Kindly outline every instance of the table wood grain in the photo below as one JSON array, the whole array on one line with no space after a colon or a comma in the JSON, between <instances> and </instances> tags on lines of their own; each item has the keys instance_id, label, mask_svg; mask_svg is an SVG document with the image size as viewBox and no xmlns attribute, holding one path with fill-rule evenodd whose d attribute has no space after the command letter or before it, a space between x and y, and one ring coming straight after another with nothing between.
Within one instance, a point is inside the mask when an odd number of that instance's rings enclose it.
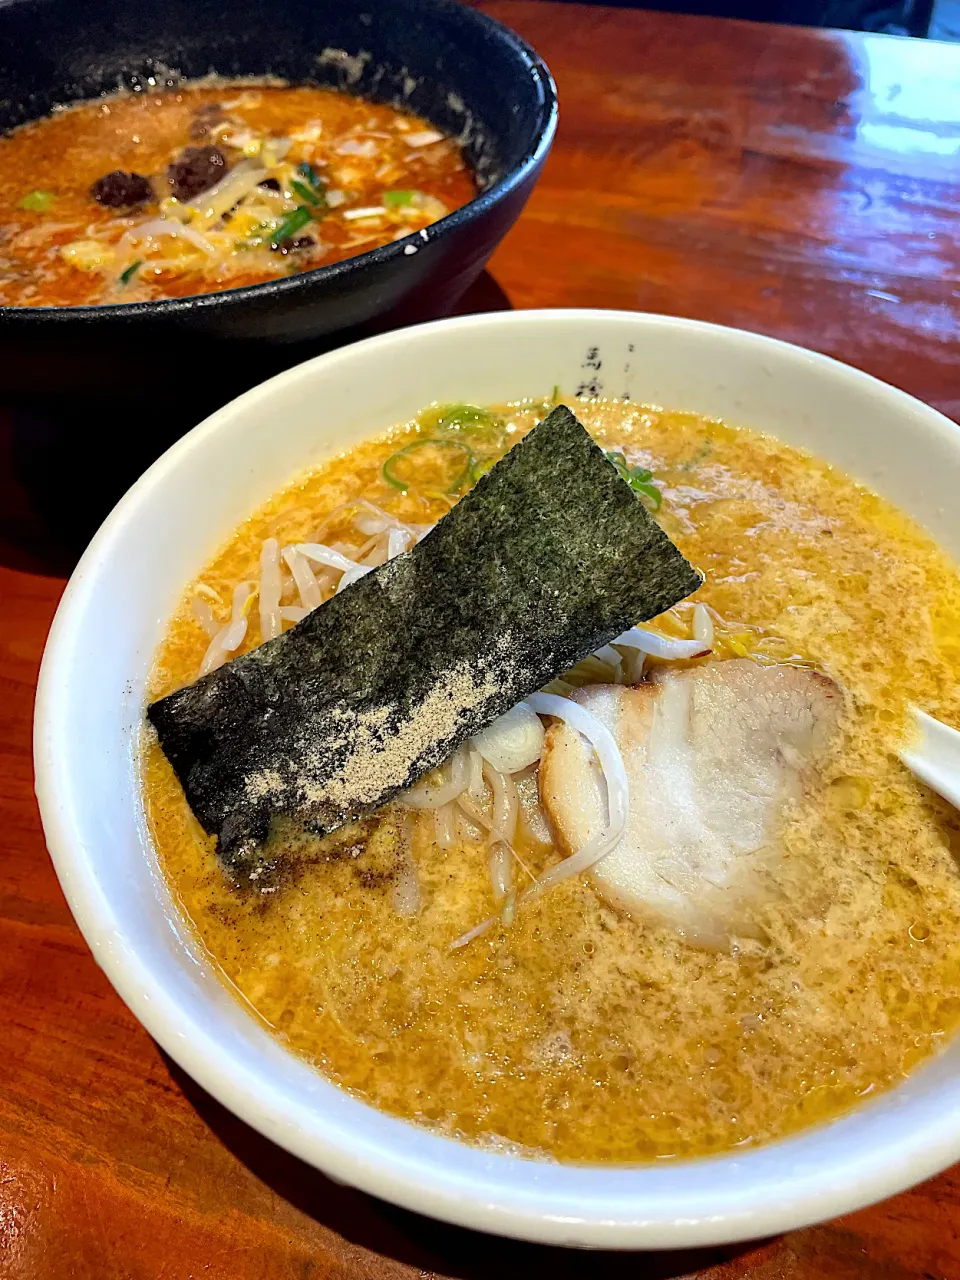
<instances>
[{"instance_id":1,"label":"table wood grain","mask_svg":"<svg viewBox=\"0 0 960 1280\"><path fill-rule=\"evenodd\" d=\"M646 309L734 324L801 343L864 367L960 419L960 47L527 0L491 0L482 7L520 31L543 53L558 79L563 116L556 148L526 213L462 308L582 306ZM43 500L44 461L11 420L0 418L0 1276L5 1280L389 1280L549 1276L692 1277L714 1280L956 1280L960 1275L960 1173L957 1168L885 1204L771 1241L689 1254L583 1255L506 1242L430 1222L334 1184L282 1152L225 1112L163 1055L121 1003L95 964L72 921L45 852L32 790L29 723L40 653L73 552L66 520L54 532Z\"/></svg>"}]
</instances>

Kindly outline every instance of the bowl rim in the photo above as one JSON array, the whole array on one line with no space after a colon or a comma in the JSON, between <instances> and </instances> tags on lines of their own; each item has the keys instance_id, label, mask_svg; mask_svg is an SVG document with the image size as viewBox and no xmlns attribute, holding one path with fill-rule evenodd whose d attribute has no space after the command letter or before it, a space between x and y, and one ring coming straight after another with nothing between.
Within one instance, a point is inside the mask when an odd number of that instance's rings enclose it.
<instances>
[{"instance_id":1,"label":"bowl rim","mask_svg":"<svg viewBox=\"0 0 960 1280\"><path fill-rule=\"evenodd\" d=\"M441 330L460 329L480 334L490 327L586 324L601 317L619 318L637 328L654 327L734 339L757 352L799 362L888 401L916 419L919 414L941 433L946 429L960 454L960 426L910 395L832 357L745 330L656 314L595 309L556 309L472 315L437 321L370 338L303 362L237 397L177 441L124 495L91 541L62 597L44 651L36 695L34 750L36 791L48 848L70 908L99 965L134 1015L168 1054L213 1097L277 1144L337 1180L436 1219L523 1240L588 1247L657 1249L710 1245L760 1238L855 1210L901 1190L937 1172L960 1157L960 1090L917 1115L917 1126L874 1145L854 1145L838 1165L808 1170L790 1158L811 1135L826 1133L845 1117L760 1146L740 1158L728 1153L657 1165L546 1165L507 1153L490 1153L385 1116L400 1135L387 1152L378 1147L371 1161L371 1143L354 1148L342 1128L319 1132L303 1124L308 1103L271 1096L263 1062L255 1070L232 1059L178 1003L131 946L124 947L92 868L94 861L73 833L67 795L71 751L58 736L57 698L69 685L72 633L98 576L119 545L143 498L160 486L202 440L229 432L237 408L267 404L276 387L315 378L318 370L360 350L373 358L386 346L407 344ZM716 1170L716 1185L694 1213L654 1184L677 1170ZM767 1152L776 1170L744 1206L724 1174ZM476 1152L490 1171L483 1182L444 1165L452 1147ZM526 1169L531 1193L519 1197L516 1185L500 1187L497 1172L506 1162ZM847 1113L863 1117L872 1106L869 1101ZM580 1203L588 1184L596 1202ZM541 1191L538 1182L552 1179L555 1188ZM887 1098L905 1088L900 1084L880 1095Z\"/></svg>"},{"instance_id":2,"label":"bowl rim","mask_svg":"<svg viewBox=\"0 0 960 1280\"><path fill-rule=\"evenodd\" d=\"M465 204L423 229L359 254L289 276L206 293L125 303L28 306L0 305L0 321L33 324L69 321L102 322L143 315L169 317L214 307L229 307L264 298L282 297L309 285L336 281L358 270L373 269L406 256L411 244L421 246L450 236L494 207L523 184L542 165L553 143L559 116L557 87L548 66L533 46L505 24L478 9L450 0L419 0L433 10L451 12L513 50L527 66L528 74L540 91L538 123L522 160Z\"/></svg>"}]
</instances>

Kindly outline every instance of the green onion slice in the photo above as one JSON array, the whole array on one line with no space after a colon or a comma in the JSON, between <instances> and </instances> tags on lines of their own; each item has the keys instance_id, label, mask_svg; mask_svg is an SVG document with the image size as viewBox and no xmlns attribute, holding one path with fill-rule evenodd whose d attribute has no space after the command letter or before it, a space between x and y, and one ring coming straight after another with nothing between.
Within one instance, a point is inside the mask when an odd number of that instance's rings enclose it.
<instances>
[{"instance_id":1,"label":"green onion slice","mask_svg":"<svg viewBox=\"0 0 960 1280\"><path fill-rule=\"evenodd\" d=\"M474 464L473 453L465 445L453 440L422 439L414 442L394 454L382 465L382 476L387 483L404 492L411 488L439 491L448 494L457 492L471 475Z\"/></svg>"},{"instance_id":2,"label":"green onion slice","mask_svg":"<svg viewBox=\"0 0 960 1280\"><path fill-rule=\"evenodd\" d=\"M325 191L326 187L324 182L308 162L302 162L298 167L298 171L306 180L314 190L321 193Z\"/></svg>"},{"instance_id":3,"label":"green onion slice","mask_svg":"<svg viewBox=\"0 0 960 1280\"><path fill-rule=\"evenodd\" d=\"M544 397L541 403L543 415L548 414L552 408L556 406L560 400L560 389L559 384L554 384L552 392L549 397Z\"/></svg>"},{"instance_id":4,"label":"green onion slice","mask_svg":"<svg viewBox=\"0 0 960 1280\"><path fill-rule=\"evenodd\" d=\"M466 403L458 403L438 407L434 412L436 413L436 425L440 428L453 428L469 431L495 425L502 425L502 421L487 409Z\"/></svg>"},{"instance_id":5,"label":"green onion slice","mask_svg":"<svg viewBox=\"0 0 960 1280\"><path fill-rule=\"evenodd\" d=\"M662 503L662 493L653 482L653 474L649 469L639 466L629 466L622 451L607 451L606 456L621 477L637 495L645 499L654 511L658 510Z\"/></svg>"},{"instance_id":6,"label":"green onion slice","mask_svg":"<svg viewBox=\"0 0 960 1280\"><path fill-rule=\"evenodd\" d=\"M650 483L638 481L634 481L631 486L636 493L648 500L652 510L657 512L662 504L662 494L658 487Z\"/></svg>"},{"instance_id":7,"label":"green onion slice","mask_svg":"<svg viewBox=\"0 0 960 1280\"><path fill-rule=\"evenodd\" d=\"M422 428L442 439L465 439L473 452L483 454L501 452L506 436L506 426L502 419L484 408L465 403L436 406L423 412L418 420Z\"/></svg>"},{"instance_id":8,"label":"green onion slice","mask_svg":"<svg viewBox=\"0 0 960 1280\"><path fill-rule=\"evenodd\" d=\"M609 451L606 455L608 459L616 468L621 477L629 483L633 480L644 482L651 481L653 473L649 469L639 466L630 466L627 462L624 454L619 451Z\"/></svg>"},{"instance_id":9,"label":"green onion slice","mask_svg":"<svg viewBox=\"0 0 960 1280\"><path fill-rule=\"evenodd\" d=\"M127 267L120 275L119 279L120 285L126 285L131 280L138 270L143 264L143 260L136 260Z\"/></svg>"},{"instance_id":10,"label":"green onion slice","mask_svg":"<svg viewBox=\"0 0 960 1280\"><path fill-rule=\"evenodd\" d=\"M323 196L314 189L295 179L290 184L292 190L302 199L311 205L318 206L323 202Z\"/></svg>"},{"instance_id":11,"label":"green onion slice","mask_svg":"<svg viewBox=\"0 0 960 1280\"><path fill-rule=\"evenodd\" d=\"M270 241L272 247L276 248L308 224L311 220L311 213L309 209L301 205L284 218L271 234Z\"/></svg>"},{"instance_id":12,"label":"green onion slice","mask_svg":"<svg viewBox=\"0 0 960 1280\"><path fill-rule=\"evenodd\" d=\"M389 190L382 193L382 203L387 208L397 208L411 205L419 192L415 190Z\"/></svg>"},{"instance_id":13,"label":"green onion slice","mask_svg":"<svg viewBox=\"0 0 960 1280\"><path fill-rule=\"evenodd\" d=\"M49 212L56 198L55 193L47 190L34 190L25 195L19 202L18 208L33 212Z\"/></svg>"}]
</instances>

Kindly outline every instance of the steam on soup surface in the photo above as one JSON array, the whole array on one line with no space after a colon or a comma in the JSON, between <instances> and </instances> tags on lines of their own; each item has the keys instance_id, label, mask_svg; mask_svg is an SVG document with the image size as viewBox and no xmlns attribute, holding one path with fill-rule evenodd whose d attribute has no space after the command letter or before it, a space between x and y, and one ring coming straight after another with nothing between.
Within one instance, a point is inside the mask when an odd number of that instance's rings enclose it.
<instances>
[{"instance_id":1,"label":"steam on soup surface","mask_svg":"<svg viewBox=\"0 0 960 1280\"><path fill-rule=\"evenodd\" d=\"M814 459L760 435L694 416L614 402L580 402L577 413L706 580L698 594L653 622L662 658L622 645L600 651L553 687L613 727L632 777L630 839L659 848L653 888L608 860L525 901L517 891L572 852L579 835L570 800L587 776L561 721L546 718L546 741L510 734L474 744L383 814L318 841L264 894L232 885L155 741L144 746L146 812L163 868L187 917L224 976L281 1040L337 1082L384 1109L452 1135L566 1160L632 1161L707 1153L764 1141L837 1114L860 1098L894 1083L940 1044L960 1018L960 823L955 812L916 782L897 761L910 702L960 725L960 576L941 550L891 506ZM409 547L487 467L546 413L530 401L491 414L435 409L299 479L247 520L186 593L156 659L150 694L163 695L297 619L336 589L343 572L282 550L309 541L372 564ZM283 574L279 614L260 606L257 590L275 572ZM496 922L470 941L452 948L489 916ZM660 768L657 793L635 782Z\"/></svg>"},{"instance_id":2,"label":"steam on soup surface","mask_svg":"<svg viewBox=\"0 0 960 1280\"><path fill-rule=\"evenodd\" d=\"M121 303L195 294L263 282L345 259L421 230L475 197L476 184L456 144L418 116L327 89L213 80L161 92L118 94L73 106L0 137L0 305L33 306Z\"/></svg>"}]
</instances>

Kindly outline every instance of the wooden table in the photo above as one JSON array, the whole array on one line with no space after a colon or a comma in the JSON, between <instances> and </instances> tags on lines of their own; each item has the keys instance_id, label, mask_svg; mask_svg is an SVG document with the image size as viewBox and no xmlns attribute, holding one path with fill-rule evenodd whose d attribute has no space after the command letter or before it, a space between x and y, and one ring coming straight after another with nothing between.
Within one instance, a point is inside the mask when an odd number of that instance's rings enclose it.
<instances>
[{"instance_id":1,"label":"wooden table","mask_svg":"<svg viewBox=\"0 0 960 1280\"><path fill-rule=\"evenodd\" d=\"M960 47L523 0L492 0L484 6L535 43L557 75L563 112L558 143L528 210L464 308L568 305L649 309L740 325L812 346L864 367L960 418ZM1 1280L260 1280L460 1277L609 1276L776 1280L956 1280L960 1275L960 1172L956 1169L877 1208L766 1243L685 1255L581 1255L508 1243L433 1223L333 1185L232 1118L168 1061L125 1009L91 958L72 921L47 859L32 793L29 719L43 640L63 585L62 556L19 486L8 434L0 439L0 1272Z\"/></svg>"}]
</instances>

